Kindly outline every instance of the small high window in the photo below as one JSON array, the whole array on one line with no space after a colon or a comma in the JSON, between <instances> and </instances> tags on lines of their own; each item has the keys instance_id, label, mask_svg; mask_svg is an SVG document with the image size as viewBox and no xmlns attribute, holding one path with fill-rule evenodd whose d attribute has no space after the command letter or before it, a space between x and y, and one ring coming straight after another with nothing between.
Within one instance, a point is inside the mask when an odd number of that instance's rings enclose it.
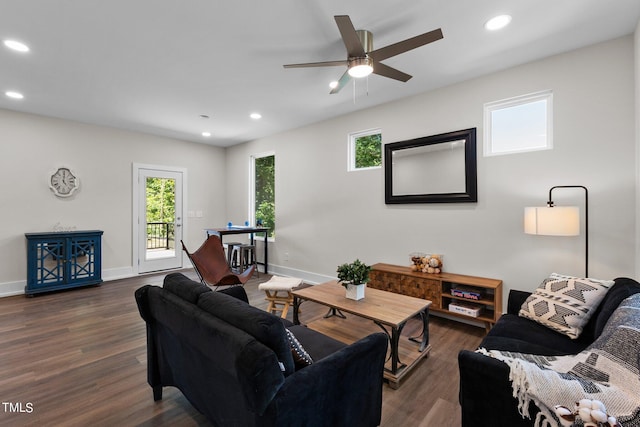
<instances>
[{"instance_id":1,"label":"small high window","mask_svg":"<svg viewBox=\"0 0 640 427\"><path fill-rule=\"evenodd\" d=\"M553 111L552 107L553 95L551 90L488 103L484 105L484 155L489 156L553 149Z\"/></svg>"},{"instance_id":2,"label":"small high window","mask_svg":"<svg viewBox=\"0 0 640 427\"><path fill-rule=\"evenodd\" d=\"M349 134L349 170L352 171L376 168L380 168L382 164L382 138L380 129L376 129Z\"/></svg>"}]
</instances>

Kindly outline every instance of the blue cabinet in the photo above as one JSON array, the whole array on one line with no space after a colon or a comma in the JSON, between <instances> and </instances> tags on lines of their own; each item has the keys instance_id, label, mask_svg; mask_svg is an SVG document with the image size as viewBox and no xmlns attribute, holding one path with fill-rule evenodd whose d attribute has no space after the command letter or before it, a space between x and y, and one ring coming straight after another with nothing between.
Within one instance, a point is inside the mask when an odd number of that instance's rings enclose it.
<instances>
[{"instance_id":1,"label":"blue cabinet","mask_svg":"<svg viewBox=\"0 0 640 427\"><path fill-rule=\"evenodd\" d=\"M30 295L38 293L90 285L102 284L101 271L101 240L103 231L97 230L81 231L32 233L25 233L27 241L27 284L25 288L25 294Z\"/></svg>"}]
</instances>

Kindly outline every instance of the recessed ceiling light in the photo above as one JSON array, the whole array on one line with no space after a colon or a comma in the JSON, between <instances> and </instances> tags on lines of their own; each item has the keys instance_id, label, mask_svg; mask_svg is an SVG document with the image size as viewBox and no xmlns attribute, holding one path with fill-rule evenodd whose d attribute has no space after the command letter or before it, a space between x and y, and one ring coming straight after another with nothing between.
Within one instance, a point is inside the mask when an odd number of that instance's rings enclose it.
<instances>
[{"instance_id":1,"label":"recessed ceiling light","mask_svg":"<svg viewBox=\"0 0 640 427\"><path fill-rule=\"evenodd\" d=\"M4 40L4 45L9 48L16 51L21 52L27 52L31 49L25 44L14 40Z\"/></svg>"},{"instance_id":2,"label":"recessed ceiling light","mask_svg":"<svg viewBox=\"0 0 640 427\"><path fill-rule=\"evenodd\" d=\"M493 31L501 29L507 26L511 22L512 18L510 15L500 15L491 19L485 23L484 27L488 30Z\"/></svg>"},{"instance_id":3,"label":"recessed ceiling light","mask_svg":"<svg viewBox=\"0 0 640 427\"><path fill-rule=\"evenodd\" d=\"M205 137L210 137L211 135L211 133L209 132L202 132L202 136Z\"/></svg>"},{"instance_id":4,"label":"recessed ceiling light","mask_svg":"<svg viewBox=\"0 0 640 427\"><path fill-rule=\"evenodd\" d=\"M262 116L262 115L258 113L251 113L250 116L252 119L257 120L263 117Z\"/></svg>"},{"instance_id":5,"label":"recessed ceiling light","mask_svg":"<svg viewBox=\"0 0 640 427\"><path fill-rule=\"evenodd\" d=\"M338 86L339 82L337 81L332 81L331 83L330 81L329 87L332 89L336 88Z\"/></svg>"},{"instance_id":6,"label":"recessed ceiling light","mask_svg":"<svg viewBox=\"0 0 640 427\"><path fill-rule=\"evenodd\" d=\"M12 91L9 91L5 92L5 94L6 96L14 99L23 99L24 97L24 95L18 92Z\"/></svg>"}]
</instances>

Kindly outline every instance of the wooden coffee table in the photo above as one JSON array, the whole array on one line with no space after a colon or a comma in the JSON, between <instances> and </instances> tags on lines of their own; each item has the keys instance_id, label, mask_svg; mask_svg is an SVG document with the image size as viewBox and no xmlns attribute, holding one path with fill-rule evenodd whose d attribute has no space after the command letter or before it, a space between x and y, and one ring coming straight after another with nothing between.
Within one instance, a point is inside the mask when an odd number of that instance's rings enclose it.
<instances>
[{"instance_id":1,"label":"wooden coffee table","mask_svg":"<svg viewBox=\"0 0 640 427\"><path fill-rule=\"evenodd\" d=\"M387 334L390 344L390 367L385 366L385 377L393 388L397 388L402 377L408 373L417 362L428 355L430 349L429 342L428 319L430 301L371 288L366 289L365 298L357 301L346 298L344 287L336 281L330 281L325 283L300 289L293 289L294 303L293 319L295 324L300 324L299 315L300 304L305 301L312 301L330 308L329 313L324 317L337 316L343 317L342 312L349 313L359 317L373 321L377 325ZM401 346L400 337L406 322L414 316L420 316L423 324L423 330L420 336L407 339L419 343L419 347L412 344L409 353L405 351L403 357L407 356L407 363L402 363L400 359L399 350ZM344 327L339 335L332 337L345 342ZM362 338L368 331L364 331L363 335L358 337L357 333L346 340ZM325 328L321 332L332 335L331 328ZM315 322L311 322L308 326L315 330Z\"/></svg>"}]
</instances>

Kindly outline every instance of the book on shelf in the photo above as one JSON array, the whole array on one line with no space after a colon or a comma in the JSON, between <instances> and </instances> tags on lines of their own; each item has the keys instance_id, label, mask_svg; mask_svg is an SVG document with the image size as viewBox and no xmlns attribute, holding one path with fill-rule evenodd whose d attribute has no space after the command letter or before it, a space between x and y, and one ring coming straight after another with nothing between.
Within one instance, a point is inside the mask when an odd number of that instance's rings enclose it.
<instances>
[{"instance_id":1,"label":"book on shelf","mask_svg":"<svg viewBox=\"0 0 640 427\"><path fill-rule=\"evenodd\" d=\"M464 303L456 301L449 304L449 311L460 314L463 314L472 317L478 317L482 311L482 307L474 304Z\"/></svg>"},{"instance_id":2,"label":"book on shelf","mask_svg":"<svg viewBox=\"0 0 640 427\"><path fill-rule=\"evenodd\" d=\"M451 289L451 295L454 296L471 300L475 300L477 301L482 299L483 295L481 291L475 288L469 288L461 286L456 287Z\"/></svg>"}]
</instances>

